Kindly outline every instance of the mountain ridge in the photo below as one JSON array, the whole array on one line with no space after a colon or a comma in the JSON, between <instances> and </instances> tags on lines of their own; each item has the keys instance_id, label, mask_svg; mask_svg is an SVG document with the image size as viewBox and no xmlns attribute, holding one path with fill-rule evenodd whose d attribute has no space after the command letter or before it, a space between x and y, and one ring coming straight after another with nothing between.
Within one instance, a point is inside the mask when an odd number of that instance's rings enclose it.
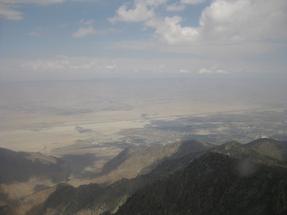
<instances>
[{"instance_id":1,"label":"mountain ridge","mask_svg":"<svg viewBox=\"0 0 287 215\"><path fill-rule=\"evenodd\" d=\"M287 213L287 170L280 167L271 167L260 164L254 164L255 171L251 174L243 176L237 168L240 161L227 155L213 152L208 153L196 159L186 168L169 177L154 183L138 191L132 196L127 201L118 211L115 215L128 215L132 214L143 215L186 215L190 214L201 215L237 215L241 214L252 215L267 215L271 214L276 215L282 215Z\"/></svg>"},{"instance_id":2,"label":"mountain ridge","mask_svg":"<svg viewBox=\"0 0 287 215\"><path fill-rule=\"evenodd\" d=\"M260 139L247 144L232 142L212 147L203 143L192 140L175 144L177 148L166 156L144 169L136 177L128 179L121 179L110 184L89 184L76 187L61 183L49 196L44 202L32 208L26 215L84 215L88 214L99 215L109 214L124 215L134 214L143 215L159 215L163 214L172 215L186 215L193 211L195 215L223 215L237 215L231 206L238 207L235 203L246 197L246 202L260 199L264 199L266 205L274 210L274 204L269 202L267 192L283 198L275 201L280 209L276 215L281 211L285 212L284 207L287 196L285 191L287 178L286 157L279 157L271 151L285 146L285 143L269 139ZM222 213L212 213L201 208L188 208L180 201L175 201L174 209L164 205L172 202L168 199L164 200L169 195L173 197L178 197L188 200L193 199L187 205L202 197L205 201L195 203L211 205L221 198L225 198L225 202L216 203L226 205L222 208L214 208ZM143 151L140 160L150 156L149 151L160 146L152 148L136 148L124 150L118 166L115 161L116 168L111 168L112 171L120 167L132 156L131 162ZM265 215L266 208L257 206L253 209L254 215ZM157 211L153 209L148 210L148 205L154 203L160 205L164 210ZM271 150L257 150L266 145ZM155 191L159 195L159 199L150 194ZM269 178L275 184L280 185L272 187L269 182ZM189 183L189 179L196 183L197 187ZM244 207L237 210L244 211L248 207ZM260 184L267 184L266 187L259 187ZM207 199L210 191L212 199ZM197 188L204 190L204 192L198 192ZM184 197L177 191L178 189L183 193ZM139 205L145 206L146 211ZM169 185L175 189L168 189ZM194 192L188 193L188 189ZM280 205L283 200L284 206ZM156 152L161 151L159 147ZM146 201L140 202L142 198ZM167 195L165 190L169 190Z\"/></svg>"}]
</instances>

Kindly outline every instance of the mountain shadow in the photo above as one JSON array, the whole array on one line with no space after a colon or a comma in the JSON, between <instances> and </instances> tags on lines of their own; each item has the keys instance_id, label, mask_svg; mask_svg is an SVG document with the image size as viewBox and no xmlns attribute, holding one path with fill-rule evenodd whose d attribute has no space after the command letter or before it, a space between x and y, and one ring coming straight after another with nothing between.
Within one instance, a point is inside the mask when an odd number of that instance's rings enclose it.
<instances>
[{"instance_id":1,"label":"mountain shadow","mask_svg":"<svg viewBox=\"0 0 287 215\"><path fill-rule=\"evenodd\" d=\"M119 209L116 215L201 215L280 215L287 214L287 171L285 168L273 167L255 163L241 164L242 161L223 154L210 152L196 159L187 167L162 180L156 182L143 188L130 197L126 203Z\"/></svg>"}]
</instances>

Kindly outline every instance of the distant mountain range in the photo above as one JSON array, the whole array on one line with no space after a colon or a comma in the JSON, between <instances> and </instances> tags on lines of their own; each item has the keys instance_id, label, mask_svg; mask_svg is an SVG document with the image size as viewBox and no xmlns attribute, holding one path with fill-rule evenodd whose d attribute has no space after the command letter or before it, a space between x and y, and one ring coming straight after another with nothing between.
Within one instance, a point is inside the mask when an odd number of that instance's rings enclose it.
<instances>
[{"instance_id":1,"label":"distant mountain range","mask_svg":"<svg viewBox=\"0 0 287 215\"><path fill-rule=\"evenodd\" d=\"M259 139L244 145L237 142L231 142L218 146L213 146L209 144L195 141L185 141L169 145L140 146L124 149L121 153L104 165L101 177L114 178L114 183L89 184L76 187L61 183L49 193L49 196L26 210L25 215L105 215L109 214L124 215L185 215L189 214L200 215L271 215L280 215L287 214L287 144L271 139ZM42 156L38 154L38 158L31 161L43 164L43 171L47 168L44 160L54 160L47 166L62 166L60 159L54 158L38 159ZM2 214L10 215L22 215L12 210L4 212L2 209ZM32 157L22 153L18 154L24 160ZM67 169L64 164L63 176L65 179ZM36 175L42 175L36 171ZM51 174L52 179L55 174Z\"/></svg>"}]
</instances>

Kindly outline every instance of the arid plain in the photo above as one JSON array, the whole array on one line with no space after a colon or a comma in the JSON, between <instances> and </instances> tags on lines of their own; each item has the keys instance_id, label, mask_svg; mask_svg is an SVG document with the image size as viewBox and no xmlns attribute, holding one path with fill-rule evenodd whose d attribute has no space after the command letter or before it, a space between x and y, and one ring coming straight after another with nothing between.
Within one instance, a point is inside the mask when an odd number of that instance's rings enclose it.
<instances>
[{"instance_id":1,"label":"arid plain","mask_svg":"<svg viewBox=\"0 0 287 215\"><path fill-rule=\"evenodd\" d=\"M232 100L226 101L225 98L214 98L210 97L209 101L201 101L200 96L200 90L195 93L193 89L183 80L182 83L174 82L172 84L184 84L179 87L172 86L166 89L166 85L170 84L168 80L151 83L146 86L147 82L135 83L130 83L109 81L103 82L92 81L88 82L48 82L32 84L27 84L19 83L1 86L0 116L1 120L0 125L0 129L1 147L12 149L17 151L21 150L51 154L56 149L73 145L81 141L88 140L94 144L102 144L106 142L114 142L123 136L119 132L126 129L137 128L141 128L150 123L151 120L164 119L173 119L179 117L220 112L237 111L247 110L256 108L254 104L244 105L240 104Z\"/></svg>"}]
</instances>

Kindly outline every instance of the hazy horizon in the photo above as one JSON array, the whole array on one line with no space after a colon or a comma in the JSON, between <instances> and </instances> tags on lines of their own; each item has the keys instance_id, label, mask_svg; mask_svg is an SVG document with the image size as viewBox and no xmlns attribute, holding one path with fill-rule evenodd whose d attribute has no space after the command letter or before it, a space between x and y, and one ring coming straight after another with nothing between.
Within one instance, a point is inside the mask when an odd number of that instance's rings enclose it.
<instances>
[{"instance_id":1,"label":"hazy horizon","mask_svg":"<svg viewBox=\"0 0 287 215\"><path fill-rule=\"evenodd\" d=\"M0 0L0 214L7 215L124 215L164 215L219 215L282 215L287 213L287 0Z\"/></svg>"}]
</instances>

